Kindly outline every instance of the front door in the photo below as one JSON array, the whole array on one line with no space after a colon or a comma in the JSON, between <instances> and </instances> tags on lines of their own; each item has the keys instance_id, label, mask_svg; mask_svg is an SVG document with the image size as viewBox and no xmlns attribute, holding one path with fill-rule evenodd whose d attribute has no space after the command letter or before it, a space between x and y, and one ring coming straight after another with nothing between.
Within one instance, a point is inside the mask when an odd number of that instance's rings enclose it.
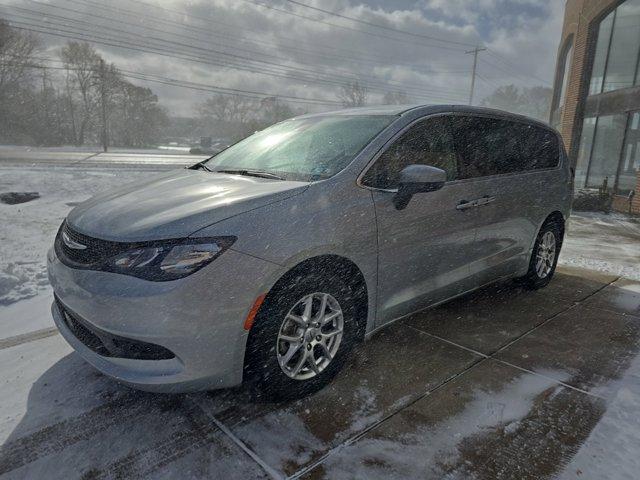
<instances>
[{"instance_id":1,"label":"front door","mask_svg":"<svg viewBox=\"0 0 640 480\"><path fill-rule=\"evenodd\" d=\"M406 314L473 288L469 274L469 264L473 259L477 209L460 206L478 197L471 182L458 182L458 164L449 125L449 117L440 115L426 118L415 123L390 144L364 176L362 184L371 188L376 213L378 237L378 279L377 326ZM415 194L405 209L397 210L393 201L398 184L399 172L405 167L414 164L426 164L446 170L448 181L439 191Z\"/></svg>"}]
</instances>

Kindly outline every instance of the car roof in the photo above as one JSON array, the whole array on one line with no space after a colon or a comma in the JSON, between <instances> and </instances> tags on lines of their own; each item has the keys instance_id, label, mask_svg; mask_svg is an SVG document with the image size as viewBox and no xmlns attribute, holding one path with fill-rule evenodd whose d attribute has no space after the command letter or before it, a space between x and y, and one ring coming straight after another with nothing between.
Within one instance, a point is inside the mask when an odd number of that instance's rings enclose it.
<instances>
[{"instance_id":1,"label":"car roof","mask_svg":"<svg viewBox=\"0 0 640 480\"><path fill-rule=\"evenodd\" d=\"M318 113L308 114L298 117L299 118L307 118L325 116L347 115L351 116L368 115L400 115L409 110L420 107L424 107L427 105L376 105L378 106L357 107L330 111Z\"/></svg>"},{"instance_id":2,"label":"car roof","mask_svg":"<svg viewBox=\"0 0 640 480\"><path fill-rule=\"evenodd\" d=\"M550 128L548 123L529 117L501 110L484 107L480 107L465 105L435 104L411 104L409 105L385 105L351 108L326 112L304 115L296 118L306 118L326 116L349 115L349 116L366 115L394 115L399 116L409 112L423 114L437 113L447 111L452 112L467 113L475 115L488 115L501 118L508 120L513 120L530 123Z\"/></svg>"}]
</instances>

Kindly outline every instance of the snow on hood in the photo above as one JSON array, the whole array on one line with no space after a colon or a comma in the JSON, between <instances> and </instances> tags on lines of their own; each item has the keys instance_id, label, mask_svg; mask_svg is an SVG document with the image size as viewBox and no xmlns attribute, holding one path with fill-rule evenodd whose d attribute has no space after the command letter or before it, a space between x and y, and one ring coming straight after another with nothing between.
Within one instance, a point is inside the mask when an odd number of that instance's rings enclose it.
<instances>
[{"instance_id":1,"label":"snow on hood","mask_svg":"<svg viewBox=\"0 0 640 480\"><path fill-rule=\"evenodd\" d=\"M93 197L74 208L67 217L68 225L78 232L92 237L115 241L133 242L185 237L205 227L231 217L275 202L303 192L308 184L303 182L285 181L184 169L157 176L147 180L128 184L117 189Z\"/></svg>"}]
</instances>

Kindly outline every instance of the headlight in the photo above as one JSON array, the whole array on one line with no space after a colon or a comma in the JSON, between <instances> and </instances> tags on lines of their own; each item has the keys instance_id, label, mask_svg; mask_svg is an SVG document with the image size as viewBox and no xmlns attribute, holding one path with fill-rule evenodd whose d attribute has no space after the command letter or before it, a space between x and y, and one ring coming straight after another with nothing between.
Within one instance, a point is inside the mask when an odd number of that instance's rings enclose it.
<instances>
[{"instance_id":1,"label":"headlight","mask_svg":"<svg viewBox=\"0 0 640 480\"><path fill-rule=\"evenodd\" d=\"M235 237L218 237L216 238L175 240L166 242L153 242L146 244L133 246L129 249L110 258L105 266L105 270L155 281L168 281L185 277L195 272L211 262L233 244Z\"/></svg>"}]
</instances>

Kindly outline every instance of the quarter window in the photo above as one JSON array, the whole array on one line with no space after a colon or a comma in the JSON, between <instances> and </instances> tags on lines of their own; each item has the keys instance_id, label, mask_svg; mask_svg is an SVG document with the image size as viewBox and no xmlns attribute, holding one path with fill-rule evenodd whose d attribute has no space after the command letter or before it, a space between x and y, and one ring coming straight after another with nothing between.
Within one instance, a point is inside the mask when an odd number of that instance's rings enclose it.
<instances>
[{"instance_id":1,"label":"quarter window","mask_svg":"<svg viewBox=\"0 0 640 480\"><path fill-rule=\"evenodd\" d=\"M458 179L458 169L454 146L449 126L448 117L441 116L423 120L412 127L391 145L378 159L365 175L363 184L377 188L393 189L398 187L400 171L406 167L414 164L427 165L440 168L447 173L447 181Z\"/></svg>"}]
</instances>

